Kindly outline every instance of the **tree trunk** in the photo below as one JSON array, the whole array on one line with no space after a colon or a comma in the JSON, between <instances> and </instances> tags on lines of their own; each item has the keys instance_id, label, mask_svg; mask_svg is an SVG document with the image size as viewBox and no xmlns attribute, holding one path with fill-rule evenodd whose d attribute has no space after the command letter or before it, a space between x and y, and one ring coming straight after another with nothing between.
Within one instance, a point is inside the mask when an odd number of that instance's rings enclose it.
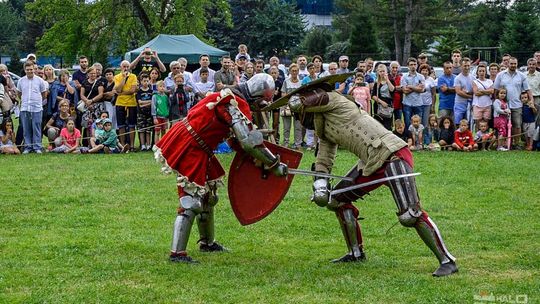
<instances>
[{"instance_id":1,"label":"tree trunk","mask_svg":"<svg viewBox=\"0 0 540 304\"><path fill-rule=\"evenodd\" d=\"M413 30L412 25L414 17L414 0L405 0L405 31L404 35L403 56L403 60L405 61L410 57L411 53L412 31Z\"/></svg>"},{"instance_id":2,"label":"tree trunk","mask_svg":"<svg viewBox=\"0 0 540 304\"><path fill-rule=\"evenodd\" d=\"M397 3L396 5L397 0L392 0L391 3L392 17L394 37L396 60L397 61L401 63L403 59L402 54L402 46L400 38L400 34L398 22Z\"/></svg>"},{"instance_id":3,"label":"tree trunk","mask_svg":"<svg viewBox=\"0 0 540 304\"><path fill-rule=\"evenodd\" d=\"M152 24L149 17L143 7L140 1L141 0L132 0L133 7L137 14L143 26L148 37L149 38L153 37L154 35L153 25Z\"/></svg>"}]
</instances>

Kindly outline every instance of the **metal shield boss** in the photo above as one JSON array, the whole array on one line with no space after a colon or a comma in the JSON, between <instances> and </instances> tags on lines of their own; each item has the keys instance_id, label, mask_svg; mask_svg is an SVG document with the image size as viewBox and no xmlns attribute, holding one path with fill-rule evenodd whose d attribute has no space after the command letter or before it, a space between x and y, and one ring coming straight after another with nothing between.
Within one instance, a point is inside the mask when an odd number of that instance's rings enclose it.
<instances>
[{"instance_id":1,"label":"metal shield boss","mask_svg":"<svg viewBox=\"0 0 540 304\"><path fill-rule=\"evenodd\" d=\"M274 210L278 206L285 196L292 182L294 175L288 175L284 177L276 176L269 171L265 170L258 165L252 156L243 151L237 151L230 168L228 182L228 192L233 212L242 225L247 225L255 223L264 218ZM298 168L303 153L264 141L264 145L275 155L279 155L280 161L286 164L290 168Z\"/></svg>"}]
</instances>

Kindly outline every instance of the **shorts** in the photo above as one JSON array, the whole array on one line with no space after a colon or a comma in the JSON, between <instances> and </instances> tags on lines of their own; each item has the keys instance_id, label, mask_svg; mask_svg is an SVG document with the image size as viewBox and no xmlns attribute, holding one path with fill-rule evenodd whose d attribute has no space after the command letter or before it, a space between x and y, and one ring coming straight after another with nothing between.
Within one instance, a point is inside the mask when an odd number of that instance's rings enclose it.
<instances>
[{"instance_id":1,"label":"shorts","mask_svg":"<svg viewBox=\"0 0 540 304\"><path fill-rule=\"evenodd\" d=\"M489 121L491 118L491 106L484 107L474 106L473 107L473 119L475 120L479 120L484 119L482 120Z\"/></svg>"},{"instance_id":2,"label":"shorts","mask_svg":"<svg viewBox=\"0 0 540 304\"><path fill-rule=\"evenodd\" d=\"M494 124L495 130L496 128L498 132L498 136L502 136L504 137L508 135L508 130L507 126L508 122L508 118L503 116L499 116L494 118Z\"/></svg>"},{"instance_id":3,"label":"shorts","mask_svg":"<svg viewBox=\"0 0 540 304\"><path fill-rule=\"evenodd\" d=\"M528 139L529 138L533 138L535 133L535 124L534 122L532 123L523 123L522 130L522 131Z\"/></svg>"},{"instance_id":4,"label":"shorts","mask_svg":"<svg viewBox=\"0 0 540 304\"><path fill-rule=\"evenodd\" d=\"M158 117L156 118L158 123L155 125L154 126L154 131L157 132L166 131L168 128L168 119L166 118L162 118Z\"/></svg>"},{"instance_id":5,"label":"shorts","mask_svg":"<svg viewBox=\"0 0 540 304\"><path fill-rule=\"evenodd\" d=\"M140 108L137 112L137 129L141 132L152 132L151 128L153 125L153 118L151 114L151 110L149 106L144 108ZM145 129L143 130L140 129Z\"/></svg>"},{"instance_id":6,"label":"shorts","mask_svg":"<svg viewBox=\"0 0 540 304\"><path fill-rule=\"evenodd\" d=\"M116 111L117 125L118 129L125 128L126 126L130 128L135 128L137 121L137 107L116 106L115 105Z\"/></svg>"},{"instance_id":7,"label":"shorts","mask_svg":"<svg viewBox=\"0 0 540 304\"><path fill-rule=\"evenodd\" d=\"M519 127L517 128L521 127L522 123L522 108L518 108L514 109L511 109L511 117L512 125L514 128Z\"/></svg>"},{"instance_id":8,"label":"shorts","mask_svg":"<svg viewBox=\"0 0 540 304\"><path fill-rule=\"evenodd\" d=\"M467 119L467 114L468 102L455 102L454 107L454 122L456 125L460 125L459 124L462 119Z\"/></svg>"}]
</instances>

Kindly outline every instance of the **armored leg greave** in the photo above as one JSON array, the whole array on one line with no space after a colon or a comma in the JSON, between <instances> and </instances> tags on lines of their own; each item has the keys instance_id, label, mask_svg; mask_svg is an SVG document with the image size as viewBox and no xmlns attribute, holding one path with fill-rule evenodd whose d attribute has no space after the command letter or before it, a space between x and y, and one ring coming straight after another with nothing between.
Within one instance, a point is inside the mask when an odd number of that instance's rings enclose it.
<instances>
[{"instance_id":1,"label":"armored leg greave","mask_svg":"<svg viewBox=\"0 0 540 304\"><path fill-rule=\"evenodd\" d=\"M446 248L436 225L421 208L414 177L405 178L394 180L388 182L398 210L397 214L399 221L403 226L410 227L414 227L421 238L424 242L431 250L435 255L441 264L455 261L455 258L450 254ZM394 176L413 172L412 168L403 160L396 160L389 163L385 170L385 177Z\"/></svg>"},{"instance_id":2,"label":"armored leg greave","mask_svg":"<svg viewBox=\"0 0 540 304\"><path fill-rule=\"evenodd\" d=\"M187 243L189 239L190 234L194 218L195 218L196 214L191 210L180 209L180 211L176 218L174 225L173 233L173 237L171 249L171 254L183 253L186 251Z\"/></svg>"},{"instance_id":3,"label":"armored leg greave","mask_svg":"<svg viewBox=\"0 0 540 304\"><path fill-rule=\"evenodd\" d=\"M207 203L203 203L203 210L197 217L197 223L200 237L199 241L204 244L208 244L211 245L214 241L215 236L214 225L214 207Z\"/></svg>"},{"instance_id":4,"label":"armored leg greave","mask_svg":"<svg viewBox=\"0 0 540 304\"><path fill-rule=\"evenodd\" d=\"M455 261L455 257L453 257L447 249L445 245L441 235L435 223L429 218L428 214L422 211L422 215L418 220L415 226L415 228L418 234L424 242L431 250L435 255L441 264Z\"/></svg>"},{"instance_id":5,"label":"armored leg greave","mask_svg":"<svg viewBox=\"0 0 540 304\"><path fill-rule=\"evenodd\" d=\"M340 224L344 237L346 241L349 252L351 254L356 258L360 258L363 254L363 242L359 223L357 218L359 213L357 208L351 204L344 204L336 210L336 215Z\"/></svg>"}]
</instances>

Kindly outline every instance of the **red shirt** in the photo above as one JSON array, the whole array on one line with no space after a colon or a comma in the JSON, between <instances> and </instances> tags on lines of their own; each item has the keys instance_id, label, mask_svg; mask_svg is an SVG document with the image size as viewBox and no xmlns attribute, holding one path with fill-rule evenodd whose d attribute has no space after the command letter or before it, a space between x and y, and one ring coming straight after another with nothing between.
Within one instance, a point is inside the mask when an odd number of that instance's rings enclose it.
<instances>
[{"instance_id":1,"label":"red shirt","mask_svg":"<svg viewBox=\"0 0 540 304\"><path fill-rule=\"evenodd\" d=\"M61 130L60 136L65 140L67 146L68 146L71 148L75 146L76 146L77 142L81 137L81 135L80 131L76 128L74 128L74 130L72 134L70 134L66 127Z\"/></svg>"},{"instance_id":2,"label":"red shirt","mask_svg":"<svg viewBox=\"0 0 540 304\"><path fill-rule=\"evenodd\" d=\"M475 142L471 131L469 130L462 132L459 129L455 131L454 136L454 142L461 148L471 146L475 144Z\"/></svg>"}]
</instances>

